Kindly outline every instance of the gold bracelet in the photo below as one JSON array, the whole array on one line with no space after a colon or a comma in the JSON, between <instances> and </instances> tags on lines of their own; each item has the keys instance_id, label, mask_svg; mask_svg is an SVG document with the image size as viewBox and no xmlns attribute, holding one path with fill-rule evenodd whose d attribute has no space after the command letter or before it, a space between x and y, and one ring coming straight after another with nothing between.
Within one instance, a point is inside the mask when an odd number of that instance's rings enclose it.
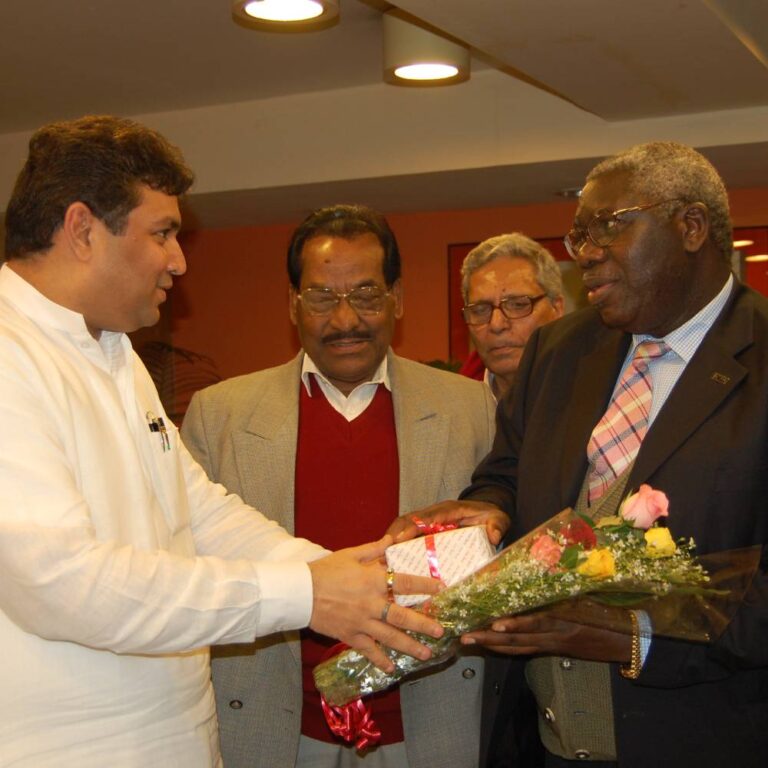
<instances>
[{"instance_id":1,"label":"gold bracelet","mask_svg":"<svg viewBox=\"0 0 768 768\"><path fill-rule=\"evenodd\" d=\"M630 664L620 664L620 672L623 677L629 679L637 679L641 671L641 659L639 623L636 615L634 611L629 611L632 627L632 635Z\"/></svg>"}]
</instances>

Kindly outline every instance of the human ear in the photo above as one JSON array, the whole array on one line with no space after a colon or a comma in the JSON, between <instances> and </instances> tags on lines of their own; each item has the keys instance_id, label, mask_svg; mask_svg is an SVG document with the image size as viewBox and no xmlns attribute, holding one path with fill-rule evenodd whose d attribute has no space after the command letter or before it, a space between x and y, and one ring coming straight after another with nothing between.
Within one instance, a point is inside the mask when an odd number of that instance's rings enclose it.
<instances>
[{"instance_id":1,"label":"human ear","mask_svg":"<svg viewBox=\"0 0 768 768\"><path fill-rule=\"evenodd\" d=\"M293 285L289 285L289 290L288 294L289 302L289 317L293 325L297 325L297 310L298 294Z\"/></svg>"},{"instance_id":2,"label":"human ear","mask_svg":"<svg viewBox=\"0 0 768 768\"><path fill-rule=\"evenodd\" d=\"M395 302L394 311L394 317L397 319L401 319L404 311L404 303L401 279L397 279L393 284L390 290Z\"/></svg>"},{"instance_id":3,"label":"human ear","mask_svg":"<svg viewBox=\"0 0 768 768\"><path fill-rule=\"evenodd\" d=\"M686 251L690 253L698 252L706 241L709 234L709 214L706 204L699 202L689 204L679 213L683 236L683 244Z\"/></svg>"},{"instance_id":4,"label":"human ear","mask_svg":"<svg viewBox=\"0 0 768 768\"><path fill-rule=\"evenodd\" d=\"M91 256L93 229L95 216L86 204L79 201L72 204L66 209L61 229L63 237L69 245L76 257L82 260L89 260Z\"/></svg>"}]
</instances>

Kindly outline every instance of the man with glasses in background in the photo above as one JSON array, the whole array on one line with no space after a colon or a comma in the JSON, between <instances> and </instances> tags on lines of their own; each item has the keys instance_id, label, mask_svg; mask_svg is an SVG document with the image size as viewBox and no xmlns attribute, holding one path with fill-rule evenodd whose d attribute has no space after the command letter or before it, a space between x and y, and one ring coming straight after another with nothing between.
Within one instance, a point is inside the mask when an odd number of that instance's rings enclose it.
<instances>
[{"instance_id":1,"label":"man with glasses in background","mask_svg":"<svg viewBox=\"0 0 768 768\"><path fill-rule=\"evenodd\" d=\"M489 238L472 249L466 257L461 268L464 317L474 346L486 369L484 379L496 399L500 400L512 387L526 342L535 329L562 316L564 304L560 269L551 254L539 244L519 232Z\"/></svg>"},{"instance_id":2,"label":"man with glasses in background","mask_svg":"<svg viewBox=\"0 0 768 768\"><path fill-rule=\"evenodd\" d=\"M400 358L390 348L396 322L403 314L400 256L394 235L383 217L362 205L338 205L313 212L294 232L288 253L290 319L297 327L303 350L289 363L215 385L193 397L182 431L186 444L211 476L290 530L335 549L382 534L399 513L454 497L468 483L472 470L490 448L493 436L495 403L480 383ZM310 673L334 642L312 632L287 633L235 649L214 649L213 677L220 720L222 750L227 768L364 765L373 768L473 768L478 762L482 658L463 655L448 667L371 698L374 719L382 732L382 745L361 755L335 738L327 727ZM503 533L491 525L493 544Z\"/></svg>"},{"instance_id":3,"label":"man with glasses in background","mask_svg":"<svg viewBox=\"0 0 768 768\"><path fill-rule=\"evenodd\" d=\"M765 570L768 517L768 300L742 284L731 271L732 235L727 193L714 167L697 151L671 141L637 146L598 164L589 174L566 245L581 271L590 306L534 332L524 354L512 398L501 403L494 448L476 471L458 506L441 505L444 519L495 506L512 517L511 538L518 538L567 506L595 518L613 515L624 497L645 482L669 497L668 525L674 537L694 538L699 554L756 546L763 550L763 563L725 632L709 644L655 637L647 616L632 611L631 633L612 632L554 618L545 611L497 620L491 629L464 638L512 655L531 656L525 674L536 697L547 768L589 763L634 768L719 768L725 765L753 768L764 766L768 747L768 597ZM505 765L503 751L513 751L514 722L520 710L510 705L520 690L512 669L497 719L493 765Z\"/></svg>"}]
</instances>

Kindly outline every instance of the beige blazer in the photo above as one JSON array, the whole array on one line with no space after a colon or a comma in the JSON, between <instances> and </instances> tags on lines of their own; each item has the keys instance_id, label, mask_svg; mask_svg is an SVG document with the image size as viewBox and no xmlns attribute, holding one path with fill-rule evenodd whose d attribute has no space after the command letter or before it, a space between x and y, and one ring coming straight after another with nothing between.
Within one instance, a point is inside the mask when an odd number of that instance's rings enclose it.
<instances>
[{"instance_id":1,"label":"beige blazer","mask_svg":"<svg viewBox=\"0 0 768 768\"><path fill-rule=\"evenodd\" d=\"M219 383L194 395L182 428L183 440L210 476L289 530L294 527L294 482L298 420L298 402L302 353L287 364ZM388 355L399 454L401 514L447 499L454 499L469 482L472 470L491 447L494 431L495 402L482 383L400 358L390 351ZM290 768L295 763L300 733L301 711L300 651L295 631L259 639L253 644L213 648L212 664L220 726L222 751L227 768ZM483 662L479 655L462 655L446 667L407 681L400 687L406 744L410 768L474 768L478 763Z\"/></svg>"}]
</instances>

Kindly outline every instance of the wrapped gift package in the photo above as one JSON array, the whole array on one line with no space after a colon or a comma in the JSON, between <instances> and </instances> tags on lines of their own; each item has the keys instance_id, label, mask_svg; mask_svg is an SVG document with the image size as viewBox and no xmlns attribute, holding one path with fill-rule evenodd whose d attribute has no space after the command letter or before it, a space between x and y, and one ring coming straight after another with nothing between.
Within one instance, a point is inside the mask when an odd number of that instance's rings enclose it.
<instances>
[{"instance_id":1,"label":"wrapped gift package","mask_svg":"<svg viewBox=\"0 0 768 768\"><path fill-rule=\"evenodd\" d=\"M495 556L496 550L488 539L484 526L471 526L423 536L391 546L386 550L386 558L388 567L399 573L407 573L429 577L434 574L430 572L430 562L435 567L440 577L446 585L451 586L481 567ZM426 599L428 595L396 595L397 604L408 606L419 603Z\"/></svg>"}]
</instances>

